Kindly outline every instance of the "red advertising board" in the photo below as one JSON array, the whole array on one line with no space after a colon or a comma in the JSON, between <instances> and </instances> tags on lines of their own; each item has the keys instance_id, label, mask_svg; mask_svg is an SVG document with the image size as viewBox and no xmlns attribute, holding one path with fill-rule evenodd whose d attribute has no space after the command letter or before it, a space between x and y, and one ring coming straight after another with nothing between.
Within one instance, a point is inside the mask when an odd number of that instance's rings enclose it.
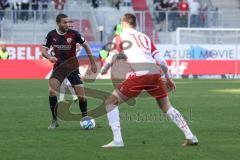
<instances>
[{"instance_id":1,"label":"red advertising board","mask_svg":"<svg viewBox=\"0 0 240 160\"><path fill-rule=\"evenodd\" d=\"M181 61L177 65L176 61L167 61L169 66L170 71L174 74L182 74L187 75L191 74L200 75L210 75L233 74L240 74L240 61L232 61L228 60L224 61L220 61L192 60L187 60L185 61ZM42 79L46 78L49 73L51 72L52 64L46 60L41 59L39 60L0 60L0 79ZM175 67L178 65L179 67Z\"/></svg>"},{"instance_id":2,"label":"red advertising board","mask_svg":"<svg viewBox=\"0 0 240 160\"><path fill-rule=\"evenodd\" d=\"M7 44L6 47L9 52L10 56L9 60L0 60L0 79L43 79L47 77L50 73L52 68L52 64L46 60L41 57L41 45L13 45ZM232 74L240 74L240 60L180 60L179 62L170 60L167 60L168 65L170 70L172 74L182 74L187 75L191 74L200 75L209 75ZM85 70L83 69L87 67L81 67L80 71ZM84 64L81 61L80 64ZM101 78L105 78L102 75Z\"/></svg>"},{"instance_id":3,"label":"red advertising board","mask_svg":"<svg viewBox=\"0 0 240 160\"><path fill-rule=\"evenodd\" d=\"M184 60L178 61L180 62L168 60L167 62L170 70L172 74L197 75L212 75L231 74L240 74L240 60Z\"/></svg>"},{"instance_id":4,"label":"red advertising board","mask_svg":"<svg viewBox=\"0 0 240 160\"><path fill-rule=\"evenodd\" d=\"M0 79L44 79L48 74L51 70L52 66L52 64L46 60L0 60Z\"/></svg>"}]
</instances>

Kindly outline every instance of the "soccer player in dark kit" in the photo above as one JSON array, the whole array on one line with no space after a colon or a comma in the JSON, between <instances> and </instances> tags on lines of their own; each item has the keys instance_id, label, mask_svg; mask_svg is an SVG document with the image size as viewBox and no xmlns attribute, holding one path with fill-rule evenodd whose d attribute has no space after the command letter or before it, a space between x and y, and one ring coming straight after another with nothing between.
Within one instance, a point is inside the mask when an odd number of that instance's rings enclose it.
<instances>
[{"instance_id":1,"label":"soccer player in dark kit","mask_svg":"<svg viewBox=\"0 0 240 160\"><path fill-rule=\"evenodd\" d=\"M67 77L74 89L78 97L79 101L79 106L83 117L87 116L87 102L84 91L83 83L80 77L78 61L76 55L76 44L80 44L86 51L91 65L91 71L96 74L97 68L95 62L93 58L91 50L86 40L82 37L80 33L76 31L69 28L69 20L67 15L63 14L59 14L56 18L57 28L49 32L47 35L45 44L43 44L42 55L43 57L47 58L50 62L54 63L53 72L49 80L49 102L50 108L52 115L52 120L50 125L47 129L54 129L59 126L57 119L57 106L58 108L57 92L63 80ZM52 54L48 54L48 51L51 47L53 50Z\"/></svg>"}]
</instances>

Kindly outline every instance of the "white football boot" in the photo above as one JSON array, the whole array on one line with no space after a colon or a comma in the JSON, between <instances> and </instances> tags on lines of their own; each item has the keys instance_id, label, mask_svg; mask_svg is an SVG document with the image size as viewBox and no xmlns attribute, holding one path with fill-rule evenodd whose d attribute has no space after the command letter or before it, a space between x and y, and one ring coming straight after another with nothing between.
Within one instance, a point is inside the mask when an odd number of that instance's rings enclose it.
<instances>
[{"instance_id":1,"label":"white football boot","mask_svg":"<svg viewBox=\"0 0 240 160\"><path fill-rule=\"evenodd\" d=\"M111 142L107 144L102 146L102 148L107 148L120 147L124 147L124 145L123 141L119 142L111 141Z\"/></svg>"},{"instance_id":2,"label":"white football boot","mask_svg":"<svg viewBox=\"0 0 240 160\"><path fill-rule=\"evenodd\" d=\"M193 146L198 145L198 140L196 136L194 135L192 139L186 139L185 142L181 145L184 147L189 146Z\"/></svg>"}]
</instances>

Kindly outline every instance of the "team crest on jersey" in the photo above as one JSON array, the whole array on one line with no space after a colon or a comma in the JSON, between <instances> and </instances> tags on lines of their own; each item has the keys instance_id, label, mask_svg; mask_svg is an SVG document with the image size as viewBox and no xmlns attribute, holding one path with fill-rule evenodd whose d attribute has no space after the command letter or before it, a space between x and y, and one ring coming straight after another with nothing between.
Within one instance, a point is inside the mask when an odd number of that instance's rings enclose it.
<instances>
[{"instance_id":1,"label":"team crest on jersey","mask_svg":"<svg viewBox=\"0 0 240 160\"><path fill-rule=\"evenodd\" d=\"M67 42L70 43L72 42L72 38L67 38Z\"/></svg>"}]
</instances>

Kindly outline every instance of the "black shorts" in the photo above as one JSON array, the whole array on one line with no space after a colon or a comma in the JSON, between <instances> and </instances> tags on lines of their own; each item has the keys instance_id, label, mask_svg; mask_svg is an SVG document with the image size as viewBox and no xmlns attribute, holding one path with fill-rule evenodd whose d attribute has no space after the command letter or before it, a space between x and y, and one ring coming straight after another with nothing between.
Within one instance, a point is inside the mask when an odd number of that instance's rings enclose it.
<instances>
[{"instance_id":1,"label":"black shorts","mask_svg":"<svg viewBox=\"0 0 240 160\"><path fill-rule=\"evenodd\" d=\"M74 85L78 85L83 84L82 79L81 81L79 70L73 72L67 77L71 84Z\"/></svg>"},{"instance_id":2,"label":"black shorts","mask_svg":"<svg viewBox=\"0 0 240 160\"><path fill-rule=\"evenodd\" d=\"M78 69L73 71L72 71L68 69L64 69L60 70L57 70L53 71L51 77L49 78L56 78L61 84L65 78L68 78L69 82L70 80L71 85L78 85L83 84L83 83L80 77L80 73Z\"/></svg>"}]
</instances>

